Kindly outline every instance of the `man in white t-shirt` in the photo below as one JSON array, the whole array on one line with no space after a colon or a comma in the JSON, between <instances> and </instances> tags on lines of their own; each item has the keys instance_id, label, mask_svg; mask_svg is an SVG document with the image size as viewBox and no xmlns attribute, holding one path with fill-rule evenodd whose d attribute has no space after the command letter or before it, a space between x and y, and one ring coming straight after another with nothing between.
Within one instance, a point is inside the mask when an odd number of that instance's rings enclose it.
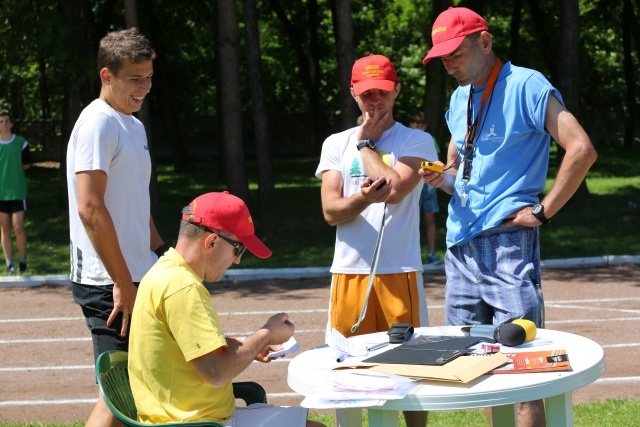
<instances>
[{"instance_id":1,"label":"man in white t-shirt","mask_svg":"<svg viewBox=\"0 0 640 427\"><path fill-rule=\"evenodd\" d=\"M321 194L324 218L331 225L337 226L334 258L331 270L333 274L328 329L335 328L346 336L389 330L393 323L410 323L416 326L429 326L422 277L418 202L422 188L421 177L417 172L422 161L437 158L434 141L428 133L408 128L394 120L393 107L401 88L394 66L387 57L373 54L356 60L352 70L351 93L362 112L363 125L330 136L325 140L316 176L322 179ZM408 427L426 426L426 412L404 412ZM379 233L384 221L384 227L377 252L377 264L369 298L367 290Z\"/></svg>"},{"instance_id":2,"label":"man in white t-shirt","mask_svg":"<svg viewBox=\"0 0 640 427\"><path fill-rule=\"evenodd\" d=\"M136 28L109 33L101 40L98 53L98 69L102 84L100 96L82 111L74 127L69 141L67 155L67 172L70 226L71 277L74 300L81 306L92 335L94 358L106 350L127 350L129 322L140 280L167 247L156 230L150 211L149 185L151 173L151 162L144 126L132 113L139 111L151 87L155 54L148 41ZM117 421L100 396L86 426L113 426Z\"/></svg>"}]
</instances>

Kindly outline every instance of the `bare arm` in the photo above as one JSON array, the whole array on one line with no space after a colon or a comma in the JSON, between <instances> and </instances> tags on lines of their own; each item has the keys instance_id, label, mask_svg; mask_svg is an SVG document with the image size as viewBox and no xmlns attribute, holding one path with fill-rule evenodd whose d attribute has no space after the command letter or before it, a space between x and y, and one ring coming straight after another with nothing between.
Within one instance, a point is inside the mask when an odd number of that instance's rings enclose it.
<instances>
[{"instance_id":1,"label":"bare arm","mask_svg":"<svg viewBox=\"0 0 640 427\"><path fill-rule=\"evenodd\" d=\"M137 290L133 284L131 276L121 251L114 224L104 201L108 178L104 171L96 170L76 173L78 192L78 209L80 218L91 242L114 283L113 295L114 301L114 308L107 321L108 326L112 323L119 312L123 312L123 319L121 335L126 336L127 328L134 303Z\"/></svg>"},{"instance_id":2,"label":"bare arm","mask_svg":"<svg viewBox=\"0 0 640 427\"><path fill-rule=\"evenodd\" d=\"M545 215L549 218L556 214L566 203L576 191L584 179L588 171L597 158L597 153L585 131L572 114L564 108L554 96L549 96L545 120L545 127L554 139L566 152L558 173L550 191L541 202L545 209ZM505 225L523 225L532 227L539 226L540 222L531 214L531 207L526 207L516 212L505 221Z\"/></svg>"},{"instance_id":3,"label":"bare arm","mask_svg":"<svg viewBox=\"0 0 640 427\"><path fill-rule=\"evenodd\" d=\"M268 361L267 355L272 346L286 342L293 334L295 327L288 319L288 314L280 313L271 317L261 329L243 341L232 338L227 338L227 346L219 348L205 355L191 361L202 379L216 387L220 387L240 374L254 360Z\"/></svg>"},{"instance_id":4,"label":"bare arm","mask_svg":"<svg viewBox=\"0 0 640 427\"><path fill-rule=\"evenodd\" d=\"M153 218L150 215L150 220L149 224L150 228L150 248L153 252L154 251L164 244L164 243L155 225Z\"/></svg>"},{"instance_id":5,"label":"bare arm","mask_svg":"<svg viewBox=\"0 0 640 427\"><path fill-rule=\"evenodd\" d=\"M460 163L457 148L454 142L453 138L451 138L448 148L446 165L439 162L435 162L443 165L444 168L447 164L452 166L450 168L440 173L429 170L420 170L419 173L423 178L424 182L434 187L439 188L449 194L453 194L454 190L453 187Z\"/></svg>"},{"instance_id":6,"label":"bare arm","mask_svg":"<svg viewBox=\"0 0 640 427\"><path fill-rule=\"evenodd\" d=\"M394 167L387 166L378 153L370 149L365 148L361 150L361 155L365 171L368 177L385 177L391 186L391 190L390 194L386 200L387 203L392 204L398 203L415 188L421 178L418 172L421 162L426 159L414 157L403 157L399 158Z\"/></svg>"},{"instance_id":7,"label":"bare arm","mask_svg":"<svg viewBox=\"0 0 640 427\"><path fill-rule=\"evenodd\" d=\"M350 221L357 217L366 207L373 203L379 203L385 201L391 192L391 186L387 184L378 189L378 185L371 185L371 178L366 179L361 185L361 192L348 197L343 197L343 181L342 174L338 171L334 170L324 171L322 176L321 195L323 214L325 219L328 224L333 226Z\"/></svg>"}]
</instances>

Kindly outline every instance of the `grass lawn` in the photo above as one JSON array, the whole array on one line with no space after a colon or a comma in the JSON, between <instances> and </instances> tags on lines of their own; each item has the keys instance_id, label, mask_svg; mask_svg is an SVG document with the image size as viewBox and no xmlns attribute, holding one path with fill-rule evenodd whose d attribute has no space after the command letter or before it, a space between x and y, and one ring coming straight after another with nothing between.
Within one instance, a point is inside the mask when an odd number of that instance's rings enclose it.
<instances>
[{"instance_id":1,"label":"grass lawn","mask_svg":"<svg viewBox=\"0 0 640 427\"><path fill-rule=\"evenodd\" d=\"M574 425L582 427L624 427L640 426L638 418L640 411L640 401L632 400L611 400L601 403L588 403L574 406ZM490 427L483 409L475 409L471 410L443 411L433 411L429 413L428 427L449 427L453 426L460 427L468 426L479 427ZM71 424L46 424L35 422L31 423L0 423L0 427L82 427L85 423L79 422ZM332 415L319 415L311 413L309 418L324 423L329 427L334 427L334 420ZM400 427L407 427L401 414L400 419ZM366 426L366 412L363 416L363 422Z\"/></svg>"},{"instance_id":2,"label":"grass lawn","mask_svg":"<svg viewBox=\"0 0 640 427\"><path fill-rule=\"evenodd\" d=\"M549 224L542 228L542 259L555 259L609 255L640 255L640 238L629 230L640 230L640 178L637 174L640 157L640 150L624 151L618 146L598 147L599 159L587 176L588 196L574 197ZM314 177L318 158L280 159L274 162L276 189L268 206L253 205L252 212L257 225L257 233L275 253L269 260L261 260L249 255L243 258L240 268L325 267L330 265L332 260L335 229L326 224L322 217L320 199L320 180ZM60 197L58 186L59 170L35 167L28 171L29 190L26 223L28 246L29 273L33 275L66 274L69 270L68 237L68 215L66 201ZM215 162L200 161L188 167L188 172L175 173L171 166L159 162L158 170L158 213L156 223L164 239L175 244L180 210L195 197L204 192L225 190L221 177L222 172ZM443 257L446 214L449 196L443 192L438 192L440 213L436 214L437 230L437 255ZM250 161L247 167L252 194L257 201L257 185L251 177L257 176L255 163ZM556 175L555 158L552 154L549 176ZM425 235L422 230L423 260L427 259ZM547 192L552 181L548 179Z\"/></svg>"}]
</instances>

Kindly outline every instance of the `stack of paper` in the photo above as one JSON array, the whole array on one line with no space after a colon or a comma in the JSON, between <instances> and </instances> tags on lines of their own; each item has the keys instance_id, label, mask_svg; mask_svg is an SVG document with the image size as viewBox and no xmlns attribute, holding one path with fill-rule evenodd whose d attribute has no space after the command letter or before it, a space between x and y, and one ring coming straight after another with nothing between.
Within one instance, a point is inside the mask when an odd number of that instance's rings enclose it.
<instances>
[{"instance_id":1,"label":"stack of paper","mask_svg":"<svg viewBox=\"0 0 640 427\"><path fill-rule=\"evenodd\" d=\"M338 372L313 390L301 403L302 407L319 409L328 408L342 408L380 406L387 400L402 399L409 392L414 385L413 381L404 377L385 373L362 370L351 370Z\"/></svg>"}]
</instances>

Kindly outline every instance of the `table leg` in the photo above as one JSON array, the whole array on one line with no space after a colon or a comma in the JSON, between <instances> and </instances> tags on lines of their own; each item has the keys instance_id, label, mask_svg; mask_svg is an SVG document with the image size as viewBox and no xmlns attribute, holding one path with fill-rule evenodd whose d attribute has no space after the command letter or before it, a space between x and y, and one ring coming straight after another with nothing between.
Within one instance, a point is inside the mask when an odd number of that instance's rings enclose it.
<instances>
[{"instance_id":1,"label":"table leg","mask_svg":"<svg viewBox=\"0 0 640 427\"><path fill-rule=\"evenodd\" d=\"M545 399L545 406L547 425L548 426L572 427L574 425L573 418L572 396L572 392L567 392L567 393L551 397Z\"/></svg>"},{"instance_id":2,"label":"table leg","mask_svg":"<svg viewBox=\"0 0 640 427\"><path fill-rule=\"evenodd\" d=\"M369 427L385 427L398 426L399 422L399 415L398 411L388 410L380 410L372 408L368 408L368 423Z\"/></svg>"},{"instance_id":3,"label":"table leg","mask_svg":"<svg viewBox=\"0 0 640 427\"><path fill-rule=\"evenodd\" d=\"M335 417L336 427L362 427L362 408L342 408L340 409L336 409L336 413Z\"/></svg>"},{"instance_id":4,"label":"table leg","mask_svg":"<svg viewBox=\"0 0 640 427\"><path fill-rule=\"evenodd\" d=\"M517 426L517 416L516 407L514 403L509 405L493 406L492 411L493 427L513 427Z\"/></svg>"}]
</instances>

